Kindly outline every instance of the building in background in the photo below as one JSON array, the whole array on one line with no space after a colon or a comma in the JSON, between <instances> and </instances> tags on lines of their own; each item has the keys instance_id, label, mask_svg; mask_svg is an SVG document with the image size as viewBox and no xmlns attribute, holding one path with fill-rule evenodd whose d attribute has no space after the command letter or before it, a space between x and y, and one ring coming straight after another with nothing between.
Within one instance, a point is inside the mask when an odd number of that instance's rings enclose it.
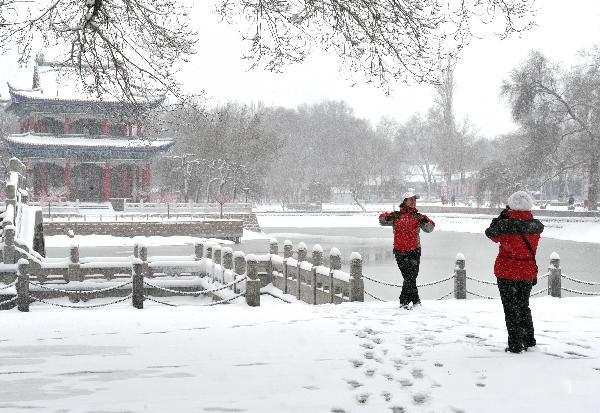
<instances>
[{"instance_id":1,"label":"building in background","mask_svg":"<svg viewBox=\"0 0 600 413\"><path fill-rule=\"evenodd\" d=\"M162 103L164 95L140 98L133 102L119 97L117 92L98 99L84 92L73 66L47 61L39 54L35 61L31 88L19 88L9 83L10 102L6 109L19 117L20 133L9 135L5 138L9 154L22 160L33 180L27 185L33 188L33 197L38 199L55 198L96 202L107 201L111 198L128 198L136 201L147 197L151 190L152 160L171 149L174 144L173 140L143 140L144 120L148 113Z\"/></svg>"}]
</instances>

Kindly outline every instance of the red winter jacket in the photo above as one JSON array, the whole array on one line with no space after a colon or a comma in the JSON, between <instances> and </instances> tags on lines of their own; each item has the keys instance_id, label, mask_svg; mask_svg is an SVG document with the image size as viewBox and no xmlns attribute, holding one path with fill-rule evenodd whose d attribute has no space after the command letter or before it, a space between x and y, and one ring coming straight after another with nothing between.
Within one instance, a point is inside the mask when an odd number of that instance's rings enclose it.
<instances>
[{"instance_id":1,"label":"red winter jacket","mask_svg":"<svg viewBox=\"0 0 600 413\"><path fill-rule=\"evenodd\" d=\"M498 256L495 261L494 270L495 277L513 280L532 280L537 278L537 268L535 257L540 236L544 228L543 224L538 220L533 218L531 211L517 211L508 209L504 211L498 218L493 219L491 225L485 232L487 237L500 244ZM533 257L523 238L521 234L528 240L533 252Z\"/></svg>"},{"instance_id":2,"label":"red winter jacket","mask_svg":"<svg viewBox=\"0 0 600 413\"><path fill-rule=\"evenodd\" d=\"M420 247L420 238L419 234L421 229L428 233L432 232L436 224L425 215L418 213L418 209L402 206L399 211L389 212L385 212L379 215L379 219L380 225L388 226L389 225L393 226L394 238L394 249L401 252L405 252L414 250Z\"/></svg>"}]
</instances>

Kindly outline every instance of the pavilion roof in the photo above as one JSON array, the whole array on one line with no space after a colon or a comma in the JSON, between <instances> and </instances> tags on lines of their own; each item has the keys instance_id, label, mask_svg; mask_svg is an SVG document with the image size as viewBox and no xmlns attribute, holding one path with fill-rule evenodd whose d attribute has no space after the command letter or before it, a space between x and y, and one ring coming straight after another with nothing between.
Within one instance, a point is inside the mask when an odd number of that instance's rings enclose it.
<instances>
[{"instance_id":1,"label":"pavilion roof","mask_svg":"<svg viewBox=\"0 0 600 413\"><path fill-rule=\"evenodd\" d=\"M160 91L148 91L144 94L133 96L134 101L125 97L122 92L116 85L105 91L101 97L84 88L83 82L74 66L58 62L47 61L40 55L36 60L31 87L25 87L8 83L9 94L32 100L57 101L110 103L116 103L124 105L133 104L151 105L161 103L165 97Z\"/></svg>"},{"instance_id":2,"label":"pavilion roof","mask_svg":"<svg viewBox=\"0 0 600 413\"><path fill-rule=\"evenodd\" d=\"M38 147L74 148L95 149L119 149L147 151L164 151L173 146L174 141L170 140L151 140L102 137L91 137L88 135L69 135L58 136L50 134L24 133L26 134L18 134L8 135L5 139L7 143L16 145L22 147L29 147L33 148Z\"/></svg>"}]
</instances>

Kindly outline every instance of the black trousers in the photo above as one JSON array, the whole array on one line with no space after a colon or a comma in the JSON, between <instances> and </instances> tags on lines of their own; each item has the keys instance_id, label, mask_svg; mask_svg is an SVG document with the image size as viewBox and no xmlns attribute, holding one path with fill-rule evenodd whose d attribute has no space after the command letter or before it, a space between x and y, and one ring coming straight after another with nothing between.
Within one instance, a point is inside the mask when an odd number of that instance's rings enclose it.
<instances>
[{"instance_id":1,"label":"black trousers","mask_svg":"<svg viewBox=\"0 0 600 413\"><path fill-rule=\"evenodd\" d=\"M399 296L400 305L406 305L413 301L413 304L420 303L416 280L419 272L421 249L418 248L414 250L405 252L394 250L395 259L404 279L400 297Z\"/></svg>"},{"instance_id":2,"label":"black trousers","mask_svg":"<svg viewBox=\"0 0 600 413\"><path fill-rule=\"evenodd\" d=\"M508 333L508 346L515 349L521 349L535 345L534 329L531 312L529 305L529 298L532 287L532 281L520 281L497 278L497 282L504 311L506 325Z\"/></svg>"}]
</instances>

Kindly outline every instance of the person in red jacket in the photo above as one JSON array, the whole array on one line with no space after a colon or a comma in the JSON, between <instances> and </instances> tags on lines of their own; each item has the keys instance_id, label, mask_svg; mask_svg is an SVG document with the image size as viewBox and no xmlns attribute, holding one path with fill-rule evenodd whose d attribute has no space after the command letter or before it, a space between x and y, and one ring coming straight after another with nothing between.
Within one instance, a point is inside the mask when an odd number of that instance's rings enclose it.
<instances>
[{"instance_id":1,"label":"person in red jacket","mask_svg":"<svg viewBox=\"0 0 600 413\"><path fill-rule=\"evenodd\" d=\"M529 298L532 286L536 284L538 269L535 257L539 241L544 225L532 216L533 199L527 192L519 191L514 193L509 197L507 206L485 231L485 235L493 241L499 244L499 252L495 261L494 270L502 302L508 334L508 346L506 350L514 353L518 353L536 345L533 322L529 305Z\"/></svg>"},{"instance_id":2,"label":"person in red jacket","mask_svg":"<svg viewBox=\"0 0 600 413\"><path fill-rule=\"evenodd\" d=\"M401 294L399 298L401 307L409 309L412 301L413 307L421 304L418 292L416 281L419 271L421 253L420 236L420 230L430 233L435 228L435 223L425 215L419 213L416 207L416 202L418 195L411 191L403 193L399 211L389 212L385 212L379 215L379 219L380 225L388 226L393 226L394 239L393 250L397 264L400 270L404 280L402 287Z\"/></svg>"}]
</instances>

